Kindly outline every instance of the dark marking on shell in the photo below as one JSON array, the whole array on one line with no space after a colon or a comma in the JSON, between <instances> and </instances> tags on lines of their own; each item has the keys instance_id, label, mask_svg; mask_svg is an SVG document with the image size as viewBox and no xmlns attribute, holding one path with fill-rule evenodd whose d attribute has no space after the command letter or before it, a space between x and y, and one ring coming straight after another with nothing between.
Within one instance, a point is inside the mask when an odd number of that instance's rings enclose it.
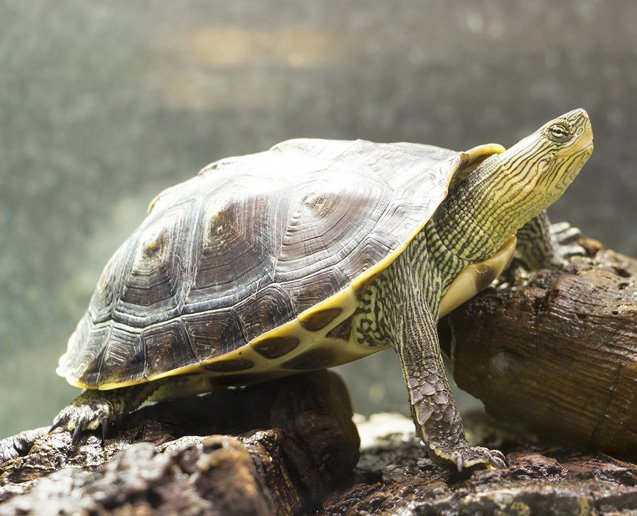
<instances>
[{"instance_id":1,"label":"dark marking on shell","mask_svg":"<svg viewBox=\"0 0 637 516\"><path fill-rule=\"evenodd\" d=\"M201 366L205 370L215 372L229 372L240 371L252 368L254 364L251 360L239 358L237 359L230 359L222 360L212 363Z\"/></svg>"},{"instance_id":2,"label":"dark marking on shell","mask_svg":"<svg viewBox=\"0 0 637 516\"><path fill-rule=\"evenodd\" d=\"M476 270L476 287L479 292L483 290L490 285L492 281L496 278L496 272L494 268L486 265L479 265Z\"/></svg>"},{"instance_id":3,"label":"dark marking on shell","mask_svg":"<svg viewBox=\"0 0 637 516\"><path fill-rule=\"evenodd\" d=\"M342 311L342 308L329 308L314 313L307 317L300 320L302 326L309 331L317 331L322 329L331 323L335 318L339 316Z\"/></svg>"},{"instance_id":4,"label":"dark marking on shell","mask_svg":"<svg viewBox=\"0 0 637 516\"><path fill-rule=\"evenodd\" d=\"M349 340L352 328L352 318L350 317L344 321L328 332L326 336L332 338L339 339L347 341Z\"/></svg>"},{"instance_id":5,"label":"dark marking on shell","mask_svg":"<svg viewBox=\"0 0 637 516\"><path fill-rule=\"evenodd\" d=\"M283 363L282 366L289 369L308 370L322 369L328 367L335 362L335 354L333 350L324 348L316 348L301 354Z\"/></svg>"},{"instance_id":6,"label":"dark marking on shell","mask_svg":"<svg viewBox=\"0 0 637 516\"><path fill-rule=\"evenodd\" d=\"M287 354L298 346L300 342L298 338L294 337L273 337L262 341L252 344L253 349L265 358L270 359L278 358Z\"/></svg>"}]
</instances>

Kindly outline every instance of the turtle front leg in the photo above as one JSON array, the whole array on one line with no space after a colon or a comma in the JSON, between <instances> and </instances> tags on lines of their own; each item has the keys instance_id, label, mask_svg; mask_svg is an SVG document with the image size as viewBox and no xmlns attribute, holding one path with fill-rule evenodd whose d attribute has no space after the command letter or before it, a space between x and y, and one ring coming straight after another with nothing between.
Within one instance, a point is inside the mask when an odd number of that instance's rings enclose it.
<instances>
[{"instance_id":1,"label":"turtle front leg","mask_svg":"<svg viewBox=\"0 0 637 516\"><path fill-rule=\"evenodd\" d=\"M519 229L516 236L518 240L517 249L517 254L531 269L550 268L557 268L565 265L569 257L577 255L585 255L586 251L578 243L582 235L579 229L572 226L566 222L551 224L546 210Z\"/></svg>"},{"instance_id":2,"label":"turtle front leg","mask_svg":"<svg viewBox=\"0 0 637 516\"><path fill-rule=\"evenodd\" d=\"M417 433L427 446L430 457L435 461L454 466L460 471L466 468L505 468L506 464L503 454L497 450L492 450L482 447L471 446L466 439L461 417L449 388L440 350L435 317L425 302L409 298L399 309L400 313L393 314L396 321L394 332L394 346L400 359L404 379L408 389L412 415Z\"/></svg>"},{"instance_id":3,"label":"turtle front leg","mask_svg":"<svg viewBox=\"0 0 637 516\"><path fill-rule=\"evenodd\" d=\"M565 221L549 224L549 231L552 241L557 248L557 253L564 261L573 256L585 256L587 253L586 249L579 244L580 241L584 236L579 228L573 226Z\"/></svg>"},{"instance_id":4,"label":"turtle front leg","mask_svg":"<svg viewBox=\"0 0 637 516\"><path fill-rule=\"evenodd\" d=\"M104 391L93 389L85 390L58 414L49 432L50 433L59 428L72 433L72 445L76 446L84 430L96 430L101 426L104 436L111 421L139 407L159 386L155 383L144 383L139 385Z\"/></svg>"}]
</instances>

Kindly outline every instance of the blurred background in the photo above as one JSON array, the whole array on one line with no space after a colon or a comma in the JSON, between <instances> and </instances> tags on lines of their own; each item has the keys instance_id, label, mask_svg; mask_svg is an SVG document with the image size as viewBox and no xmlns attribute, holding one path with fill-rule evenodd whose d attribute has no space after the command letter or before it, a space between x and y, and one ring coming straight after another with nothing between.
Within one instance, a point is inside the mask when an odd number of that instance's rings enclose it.
<instances>
[{"instance_id":1,"label":"blurred background","mask_svg":"<svg viewBox=\"0 0 637 516\"><path fill-rule=\"evenodd\" d=\"M575 107L586 107L593 121L596 150L581 176L551 211L553 220L566 219L619 252L637 256L635 139L637 135L637 2L630 0L513 1L509 0L364 0L305 2L290 0L123 1L87 2L79 0L0 0L0 438L27 428L45 425L78 392L55 374L56 361L86 306L101 269L115 249L143 219L148 201L161 189L194 175L204 164L231 155L256 152L293 136L423 142L462 150L491 140L509 146L547 120ZM343 368L358 412L405 407L406 396L395 356L387 352Z\"/></svg>"}]
</instances>

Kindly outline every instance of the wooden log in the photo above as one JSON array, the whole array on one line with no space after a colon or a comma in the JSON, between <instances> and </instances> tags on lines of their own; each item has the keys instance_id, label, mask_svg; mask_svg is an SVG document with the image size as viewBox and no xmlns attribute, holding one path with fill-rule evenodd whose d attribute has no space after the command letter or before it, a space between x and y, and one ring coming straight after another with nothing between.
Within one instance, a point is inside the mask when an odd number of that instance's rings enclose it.
<instances>
[{"instance_id":1,"label":"wooden log","mask_svg":"<svg viewBox=\"0 0 637 516\"><path fill-rule=\"evenodd\" d=\"M294 376L243 389L223 390L207 395L147 406L125 418L115 436L103 442L96 434L83 437L77 449L70 446L70 434L61 432L48 435L45 429L30 431L0 442L0 450L5 460L0 466L0 514L39 514L43 506L51 514L116 512L142 514L157 512L173 514L298 514L322 499L333 486L348 479L358 459L359 440L345 386L337 375L323 371Z\"/></svg>"},{"instance_id":2,"label":"wooden log","mask_svg":"<svg viewBox=\"0 0 637 516\"><path fill-rule=\"evenodd\" d=\"M574 256L564 270L540 270L523 285L489 289L459 308L443 322L443 333L451 337L449 349L452 356L454 376L458 386L482 400L488 413L495 418L533 431L544 439L555 440L620 454L637 454L637 260L603 249L594 241L586 241L589 256Z\"/></svg>"},{"instance_id":3,"label":"wooden log","mask_svg":"<svg viewBox=\"0 0 637 516\"><path fill-rule=\"evenodd\" d=\"M367 443L362 450L353 485L335 491L315 514L318 516L340 514L462 515L467 514L546 515L633 514L637 504L637 465L633 462L621 460L602 454L587 454L572 448L537 446L530 450L526 448L511 448L511 441L498 438L487 443L507 452L508 469L492 471L476 471L470 475L458 475L442 469L423 457L423 446L412 437L411 421L396 415L375 416L359 425L362 441ZM388 433L382 429L384 424L393 429L400 427L410 430L396 433ZM465 420L472 435L477 427L470 417Z\"/></svg>"}]
</instances>

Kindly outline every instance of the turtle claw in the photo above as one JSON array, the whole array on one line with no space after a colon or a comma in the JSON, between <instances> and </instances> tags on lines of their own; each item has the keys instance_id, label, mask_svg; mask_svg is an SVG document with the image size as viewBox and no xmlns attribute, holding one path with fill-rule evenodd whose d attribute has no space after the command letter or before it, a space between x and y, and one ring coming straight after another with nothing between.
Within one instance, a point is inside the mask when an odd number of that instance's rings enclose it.
<instances>
[{"instance_id":1,"label":"turtle claw","mask_svg":"<svg viewBox=\"0 0 637 516\"><path fill-rule=\"evenodd\" d=\"M58 419L56 419L56 420L50 428L49 427L48 434L52 434L56 429L60 427L64 424L62 420Z\"/></svg>"},{"instance_id":2,"label":"turtle claw","mask_svg":"<svg viewBox=\"0 0 637 516\"><path fill-rule=\"evenodd\" d=\"M102 443L104 443L107 437L108 432L110 425L110 419L106 418L107 419L102 420L101 426L102 436Z\"/></svg>"},{"instance_id":3,"label":"turtle claw","mask_svg":"<svg viewBox=\"0 0 637 516\"><path fill-rule=\"evenodd\" d=\"M79 396L59 413L49 431L51 433L59 428L66 431L71 432L71 444L75 447L80 441L82 434L85 430L95 430L101 427L104 436L113 416L114 409L113 404L105 397L93 391L87 391Z\"/></svg>"},{"instance_id":4,"label":"turtle claw","mask_svg":"<svg viewBox=\"0 0 637 516\"><path fill-rule=\"evenodd\" d=\"M82 427L80 426L76 426L72 434L72 436L71 443L73 447L76 447L78 443L81 436L82 431Z\"/></svg>"},{"instance_id":5,"label":"turtle claw","mask_svg":"<svg viewBox=\"0 0 637 516\"><path fill-rule=\"evenodd\" d=\"M104 391L96 389L87 389L75 399L59 413L49 431L50 433L59 428L68 432L72 432L72 446L77 445L84 431L101 429L103 442L106 438L112 421L120 422L124 415L140 406L157 388L158 383L145 383L138 385Z\"/></svg>"},{"instance_id":6,"label":"turtle claw","mask_svg":"<svg viewBox=\"0 0 637 516\"><path fill-rule=\"evenodd\" d=\"M491 455L490 460L492 466L497 469L505 469L507 466L506 459L503 453L498 450L490 450Z\"/></svg>"},{"instance_id":7,"label":"turtle claw","mask_svg":"<svg viewBox=\"0 0 637 516\"><path fill-rule=\"evenodd\" d=\"M431 458L436 461L447 465L452 464L456 467L457 471L461 472L466 469L503 469L507 467L505 456L499 450L492 450L482 447L475 447L471 446L467 443L454 447L450 447L429 443L429 449Z\"/></svg>"},{"instance_id":8,"label":"turtle claw","mask_svg":"<svg viewBox=\"0 0 637 516\"><path fill-rule=\"evenodd\" d=\"M583 236L581 231L579 228L572 226L566 220L561 222L555 223L550 225L549 230L552 238L560 245L571 244L577 243Z\"/></svg>"}]
</instances>

